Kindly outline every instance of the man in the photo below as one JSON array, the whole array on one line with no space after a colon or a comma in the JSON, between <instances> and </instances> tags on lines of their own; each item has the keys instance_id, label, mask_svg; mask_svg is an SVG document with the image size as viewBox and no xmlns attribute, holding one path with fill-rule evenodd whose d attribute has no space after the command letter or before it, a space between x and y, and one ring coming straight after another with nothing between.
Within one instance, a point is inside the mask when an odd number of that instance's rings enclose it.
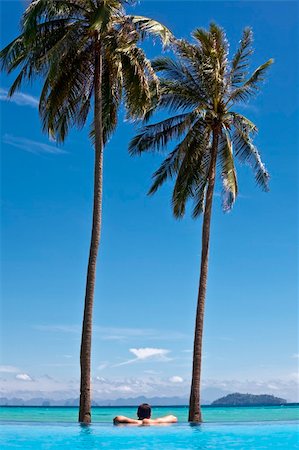
<instances>
[{"instance_id":1,"label":"man","mask_svg":"<svg viewBox=\"0 0 299 450\"><path fill-rule=\"evenodd\" d=\"M137 415L138 419L132 419L125 416L116 416L113 421L115 425L122 424L150 425L163 424L173 423L177 422L177 417L170 415L155 419L151 419L151 407L148 403L144 403L139 405L137 411Z\"/></svg>"}]
</instances>

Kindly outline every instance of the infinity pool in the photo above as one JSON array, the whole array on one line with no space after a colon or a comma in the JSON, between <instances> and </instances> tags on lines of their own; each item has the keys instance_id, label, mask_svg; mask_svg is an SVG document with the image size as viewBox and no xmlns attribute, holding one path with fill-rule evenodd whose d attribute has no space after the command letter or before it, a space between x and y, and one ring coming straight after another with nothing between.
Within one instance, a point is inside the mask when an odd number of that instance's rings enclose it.
<instances>
[{"instance_id":1,"label":"infinity pool","mask_svg":"<svg viewBox=\"0 0 299 450\"><path fill-rule=\"evenodd\" d=\"M87 427L83 427L77 424L14 423L8 422L2 424L2 430L0 438L0 449L41 450L59 450L63 449L82 450L94 450L98 449L113 450L148 450L229 450L233 449L244 450L258 450L273 449L290 450L299 449L298 422L281 422L213 424L203 424L199 426L191 426L187 424L176 424L168 426L137 427L133 426L114 426L110 424L94 424Z\"/></svg>"}]
</instances>

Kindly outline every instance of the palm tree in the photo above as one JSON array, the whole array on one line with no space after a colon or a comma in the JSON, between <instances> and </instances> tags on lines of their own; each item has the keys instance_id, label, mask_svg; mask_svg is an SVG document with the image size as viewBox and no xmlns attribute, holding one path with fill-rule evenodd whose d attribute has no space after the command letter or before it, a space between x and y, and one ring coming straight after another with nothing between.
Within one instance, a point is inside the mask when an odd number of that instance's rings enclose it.
<instances>
[{"instance_id":1,"label":"palm tree","mask_svg":"<svg viewBox=\"0 0 299 450\"><path fill-rule=\"evenodd\" d=\"M0 56L3 69L9 73L19 67L20 71L8 94L12 96L24 80L30 80L38 76L43 77L43 86L40 97L39 109L43 124L43 129L59 142L63 142L72 126L83 127L93 106L93 121L91 133L95 151L93 217L90 249L87 274L80 358L81 374L79 421L85 423L91 422L91 354L92 318L96 272L96 264L101 232L103 157L104 146L116 127L118 110L123 98L128 117L132 119L142 118L151 104L151 95L158 92L158 81L149 61L137 43L147 35L158 36L166 45L171 37L170 31L157 21L141 16L126 15L123 4L131 2L120 0L33 0L26 9L21 22L22 34L1 51Z\"/></svg>"},{"instance_id":2,"label":"palm tree","mask_svg":"<svg viewBox=\"0 0 299 450\"><path fill-rule=\"evenodd\" d=\"M259 91L259 86L267 69L273 61L269 60L254 71L252 75L248 77L249 59L251 53L252 33L250 29L245 29L238 49L230 63L228 59L228 45L224 31L215 24L211 24L209 30L197 29L192 33L196 43L191 44L184 40L179 40L173 45L177 58L164 57L156 59L152 64L155 70L162 73L160 80L161 96L156 105L176 113L172 116L155 124L144 126L140 133L130 143L130 154L140 154L146 151L159 151L166 148L171 141L175 140L176 144L153 176L153 183L148 194L154 194L160 186L169 179L175 180L172 196L172 205L174 216L179 219L184 216L188 199L193 201L193 218L203 213L201 264L194 340L192 380L189 409L189 422L202 422L200 403L200 388L204 310L207 280L211 214L216 175L218 164L223 186L223 207L226 212L231 209L238 193L235 159L250 165L253 170L257 184L264 190L268 190L269 175L253 142L253 137L258 129L248 118L233 110L239 102L246 101Z\"/></svg>"}]
</instances>

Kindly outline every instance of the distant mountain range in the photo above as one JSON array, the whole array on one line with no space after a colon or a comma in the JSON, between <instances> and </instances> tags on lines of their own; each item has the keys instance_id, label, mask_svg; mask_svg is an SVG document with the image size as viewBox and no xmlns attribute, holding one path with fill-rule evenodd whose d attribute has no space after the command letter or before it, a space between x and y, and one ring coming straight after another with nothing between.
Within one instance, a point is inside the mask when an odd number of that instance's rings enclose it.
<instances>
[{"instance_id":1,"label":"distant mountain range","mask_svg":"<svg viewBox=\"0 0 299 450\"><path fill-rule=\"evenodd\" d=\"M213 403L203 400L201 405L222 406L252 406L267 405L271 406L288 404L286 400L272 395L259 395L234 393L235 394L229 394L212 402ZM142 403L148 403L154 406L185 406L189 404L187 398L177 397L154 397L148 398L144 396L138 396L140 397L128 398L120 398L113 400L93 401L91 405L96 406L122 407L127 406L136 406ZM77 407L79 404L79 398L73 398L65 400L57 400L41 398L38 397L27 400L20 398L12 398L0 397L0 406L42 406L47 407L54 406Z\"/></svg>"},{"instance_id":2,"label":"distant mountain range","mask_svg":"<svg viewBox=\"0 0 299 450\"><path fill-rule=\"evenodd\" d=\"M130 406L137 406L142 403L148 403L152 405L159 406L168 406L172 405L179 406L184 406L188 404L188 400L186 398L176 397L153 397L149 398L142 396L131 398L120 398L113 400L93 401L92 404L94 406L113 406L117 407ZM79 398L73 398L65 400L57 400L41 398L38 397L27 400L20 398L12 398L0 397L0 406L67 406L71 407L79 405ZM205 403L208 404L209 402Z\"/></svg>"}]
</instances>

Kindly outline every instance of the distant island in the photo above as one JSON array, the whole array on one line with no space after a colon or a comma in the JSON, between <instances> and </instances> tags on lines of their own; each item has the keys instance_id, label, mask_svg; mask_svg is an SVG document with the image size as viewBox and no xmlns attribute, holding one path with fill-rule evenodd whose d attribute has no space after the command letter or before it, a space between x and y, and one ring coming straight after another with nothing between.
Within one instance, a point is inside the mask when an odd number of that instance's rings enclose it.
<instances>
[{"instance_id":1,"label":"distant island","mask_svg":"<svg viewBox=\"0 0 299 450\"><path fill-rule=\"evenodd\" d=\"M272 395L265 395L267 394L260 395L233 393L234 394L229 394L216 400L211 403L211 406L271 406L277 406L287 404L287 401L284 399L276 397Z\"/></svg>"}]
</instances>

